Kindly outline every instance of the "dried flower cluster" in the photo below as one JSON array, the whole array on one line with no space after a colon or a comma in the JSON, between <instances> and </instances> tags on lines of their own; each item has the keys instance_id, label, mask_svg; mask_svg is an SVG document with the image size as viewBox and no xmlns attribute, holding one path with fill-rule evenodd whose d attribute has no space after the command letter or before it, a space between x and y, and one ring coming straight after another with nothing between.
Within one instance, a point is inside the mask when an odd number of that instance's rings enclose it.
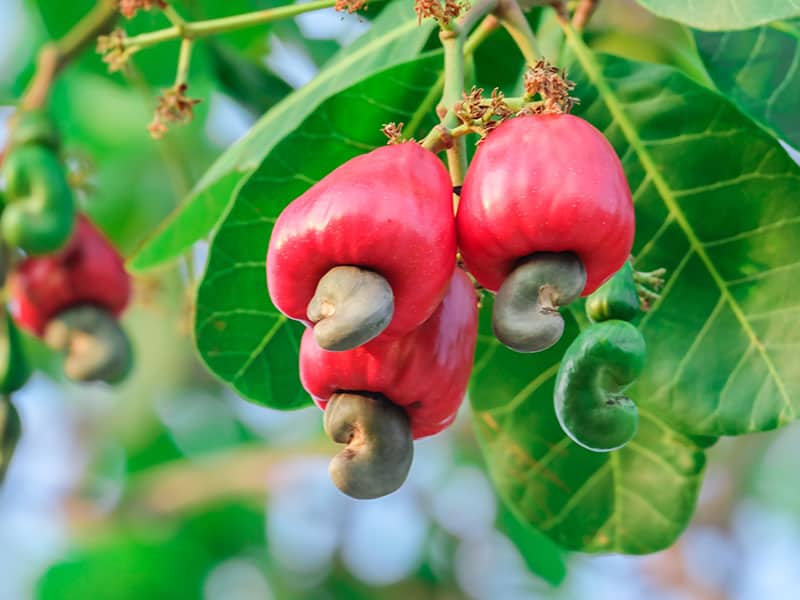
<instances>
[{"instance_id":1,"label":"dried flower cluster","mask_svg":"<svg viewBox=\"0 0 800 600\"><path fill-rule=\"evenodd\" d=\"M506 102L504 94L496 88L492 92L490 98L483 98L483 88L473 87L469 93L464 93L464 99L454 107L456 115L462 123L483 137L503 121L514 116L515 112Z\"/></svg>"},{"instance_id":2,"label":"dried flower cluster","mask_svg":"<svg viewBox=\"0 0 800 600\"><path fill-rule=\"evenodd\" d=\"M334 7L335 11L341 12L354 13L362 8L366 9L367 0L336 0L336 3Z\"/></svg>"},{"instance_id":3,"label":"dried flower cluster","mask_svg":"<svg viewBox=\"0 0 800 600\"><path fill-rule=\"evenodd\" d=\"M188 123L193 117L193 107L202 101L198 99L193 99L186 96L187 84L180 84L168 90L166 90L159 100L159 104L155 112L154 119L148 127L149 132L154 139L160 139L167 131L170 123Z\"/></svg>"},{"instance_id":4,"label":"dried flower cluster","mask_svg":"<svg viewBox=\"0 0 800 600\"><path fill-rule=\"evenodd\" d=\"M665 282L664 277L666 270L665 268L660 268L650 272L644 272L634 271L634 279L641 305L641 310L647 312L660 297L659 292L663 287Z\"/></svg>"},{"instance_id":5,"label":"dried flower cluster","mask_svg":"<svg viewBox=\"0 0 800 600\"><path fill-rule=\"evenodd\" d=\"M108 66L109 72L114 72L122 70L133 53L135 49L125 47L126 34L122 29L118 28L107 35L102 35L98 37L97 46L97 52L103 55L102 59Z\"/></svg>"},{"instance_id":6,"label":"dried flower cluster","mask_svg":"<svg viewBox=\"0 0 800 600\"><path fill-rule=\"evenodd\" d=\"M129 19L133 18L139 10L149 11L154 8L162 9L167 7L165 0L119 0L119 9L122 15Z\"/></svg>"},{"instance_id":7,"label":"dried flower cluster","mask_svg":"<svg viewBox=\"0 0 800 600\"><path fill-rule=\"evenodd\" d=\"M435 18L441 25L446 26L454 19L470 8L470 4L469 0L444 0L443 4L438 0L415 0L415 8L420 23L425 18Z\"/></svg>"},{"instance_id":8,"label":"dried flower cluster","mask_svg":"<svg viewBox=\"0 0 800 600\"><path fill-rule=\"evenodd\" d=\"M404 139L402 134L404 123L399 123L391 122L383 125L381 131L388 139L387 144L390 145L399 144L409 140Z\"/></svg>"},{"instance_id":9,"label":"dried flower cluster","mask_svg":"<svg viewBox=\"0 0 800 600\"><path fill-rule=\"evenodd\" d=\"M528 68L524 76L524 84L527 100L532 100L537 94L541 97L544 103L535 110L529 112L548 113L569 113L578 99L568 95L575 87L575 83L567 79L565 70L560 70L543 58L533 66Z\"/></svg>"}]
</instances>

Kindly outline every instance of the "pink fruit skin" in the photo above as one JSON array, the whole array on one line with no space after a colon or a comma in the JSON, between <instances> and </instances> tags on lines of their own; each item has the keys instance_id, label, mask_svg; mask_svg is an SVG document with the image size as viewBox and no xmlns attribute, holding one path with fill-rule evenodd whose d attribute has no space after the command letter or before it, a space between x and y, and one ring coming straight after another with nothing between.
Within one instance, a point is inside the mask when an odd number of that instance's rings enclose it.
<instances>
[{"instance_id":1,"label":"pink fruit skin","mask_svg":"<svg viewBox=\"0 0 800 600\"><path fill-rule=\"evenodd\" d=\"M20 326L36 335L42 335L48 322L64 309L81 304L91 304L103 307L118 317L129 303L131 292L130 278L125 270L123 261L117 251L85 215L79 215L72 238L62 250L50 255L26 258L16 269L10 279L12 302L11 306L15 319Z\"/></svg>"},{"instance_id":2,"label":"pink fruit skin","mask_svg":"<svg viewBox=\"0 0 800 600\"><path fill-rule=\"evenodd\" d=\"M307 323L306 310L321 277L334 266L351 265L373 270L387 279L394 293L395 311L392 321L382 335L392 337L408 334L431 316L443 297L455 263L456 241L452 202L452 187L446 168L435 155L413 142L379 148L349 161L332 172L289 205L278 218L271 237L267 258L267 284L273 304L289 317Z\"/></svg>"},{"instance_id":3,"label":"pink fruit skin","mask_svg":"<svg viewBox=\"0 0 800 600\"><path fill-rule=\"evenodd\" d=\"M573 252L581 259L588 274L582 296L590 294L619 269L630 254L634 238L635 218L631 195L622 166L614 150L602 133L583 119L567 114L523 116L506 121L489 134L479 147L466 175L456 220L459 247L467 267L480 284L496 292L521 258L537 252Z\"/></svg>"},{"instance_id":4,"label":"pink fruit skin","mask_svg":"<svg viewBox=\"0 0 800 600\"><path fill-rule=\"evenodd\" d=\"M393 339L379 338L355 349L343 352L328 352L318 347L311 329L307 329L302 339L300 351L300 376L302 384L322 410L333 393L344 391L380 393L394 403L404 408L410 419L413 437L420 438L438 433L452 423L465 394L473 362L477 333L478 310L476 293L470 279L459 269L455 269L445 297L433 316L416 330L405 337Z\"/></svg>"}]
</instances>

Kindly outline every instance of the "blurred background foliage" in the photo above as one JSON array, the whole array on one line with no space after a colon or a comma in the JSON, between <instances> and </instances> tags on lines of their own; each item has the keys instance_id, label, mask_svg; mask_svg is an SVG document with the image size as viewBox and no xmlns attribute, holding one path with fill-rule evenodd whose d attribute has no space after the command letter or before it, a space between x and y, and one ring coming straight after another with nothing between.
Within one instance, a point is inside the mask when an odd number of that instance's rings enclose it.
<instances>
[{"instance_id":1,"label":"blurred background foliage","mask_svg":"<svg viewBox=\"0 0 800 600\"><path fill-rule=\"evenodd\" d=\"M434 599L610 598L795 598L800 584L800 503L796 482L800 467L800 429L796 426L719 443L709 451L710 463L697 512L689 529L671 549L643 558L565 554L544 536L516 521L497 498L487 478L466 413L444 434L419 442L409 482L395 495L367 503L344 498L327 480L327 461L333 449L324 437L317 408L283 413L248 404L209 375L199 363L190 336L190 297L206 256L200 243L188 258L174 266L137 278L136 304L124 320L133 337L138 363L133 376L118 389L65 383L45 349L28 340L42 370L14 399L23 421L23 435L0 495L0 599L180 599L429 598ZM202 98L194 121L155 144L146 132L158 92L172 84L178 44L165 44L137 54L130 75L108 75L98 55L89 52L58 78L52 104L76 177L82 181L81 205L128 256L186 194L221 150L243 134L260 114L311 77L336 51L363 32L379 9L376 5L360 16L323 11L273 25L225 35L197 46L191 72L191 96ZM4 121L32 73L36 50L49 38L61 36L91 5L93 0L3 0L0 8L0 123ZM636 59L677 65L700 81L705 77L683 28L643 12L627 0L606 1L586 37L594 47ZM475 55L476 80L512 85L520 70L510 41L496 33L492 52ZM190 18L221 16L278 5L258 0L183 0L174 4ZM162 15L147 12L125 26L131 35L165 26Z\"/></svg>"}]
</instances>

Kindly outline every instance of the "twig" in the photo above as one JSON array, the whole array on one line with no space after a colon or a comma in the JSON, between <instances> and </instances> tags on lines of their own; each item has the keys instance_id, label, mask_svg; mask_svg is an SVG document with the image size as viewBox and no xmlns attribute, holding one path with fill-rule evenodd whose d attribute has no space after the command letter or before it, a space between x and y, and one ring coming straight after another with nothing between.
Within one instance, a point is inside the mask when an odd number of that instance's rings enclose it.
<instances>
[{"instance_id":1,"label":"twig","mask_svg":"<svg viewBox=\"0 0 800 600\"><path fill-rule=\"evenodd\" d=\"M518 0L499 0L494 13L500 21L502 25L508 32L520 50L528 64L532 66L541 58L541 53L538 47L535 36L530 26L517 1Z\"/></svg>"},{"instance_id":2,"label":"twig","mask_svg":"<svg viewBox=\"0 0 800 600\"><path fill-rule=\"evenodd\" d=\"M119 16L115 0L99 0L93 9L60 40L46 44L39 52L36 71L20 101L20 107L24 110L32 110L41 108L46 104L52 84L60 72L89 46L93 45L99 35L110 32Z\"/></svg>"},{"instance_id":3,"label":"twig","mask_svg":"<svg viewBox=\"0 0 800 600\"><path fill-rule=\"evenodd\" d=\"M580 1L573 15L572 22L573 28L578 31L582 31L590 19L599 4L599 0L580 0Z\"/></svg>"}]
</instances>

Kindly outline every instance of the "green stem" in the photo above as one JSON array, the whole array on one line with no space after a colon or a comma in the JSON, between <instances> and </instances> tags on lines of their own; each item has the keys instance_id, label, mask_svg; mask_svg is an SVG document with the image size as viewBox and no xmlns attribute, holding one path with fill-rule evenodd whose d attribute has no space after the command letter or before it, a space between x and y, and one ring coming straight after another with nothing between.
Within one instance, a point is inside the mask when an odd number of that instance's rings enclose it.
<instances>
[{"instance_id":1,"label":"green stem","mask_svg":"<svg viewBox=\"0 0 800 600\"><path fill-rule=\"evenodd\" d=\"M133 47L140 49L164 42L181 38L186 39L194 39L203 38L290 18L309 12L334 7L337 0L315 0L301 4L295 4L216 19L192 22L184 22L179 26L174 25L168 28L135 36L125 40L124 45L127 49ZM374 2L381 0L370 0Z\"/></svg>"},{"instance_id":2,"label":"green stem","mask_svg":"<svg viewBox=\"0 0 800 600\"><path fill-rule=\"evenodd\" d=\"M21 99L20 106L23 110L33 110L41 108L46 104L50 89L57 75L73 60L95 41L98 36L111 30L119 16L116 0L98 0L93 9L82 19L59 41L46 44L39 52L36 71Z\"/></svg>"},{"instance_id":3,"label":"green stem","mask_svg":"<svg viewBox=\"0 0 800 600\"><path fill-rule=\"evenodd\" d=\"M440 107L443 114L442 125L449 130L458 126L459 120L455 113L454 107L463 98L465 77L464 64L466 37L471 28L488 13L495 9L498 0L477 0L471 7L458 21L457 25L443 29L439 34L444 53L444 87ZM463 182L467 167L466 139L459 137L447 150L447 159L451 181L454 186L460 186ZM457 209L458 196L453 194L454 210Z\"/></svg>"},{"instance_id":4,"label":"green stem","mask_svg":"<svg viewBox=\"0 0 800 600\"><path fill-rule=\"evenodd\" d=\"M495 13L503 26L508 32L520 50L527 63L533 65L542 57L534 34L530 26L517 1L518 0L499 0Z\"/></svg>"},{"instance_id":5,"label":"green stem","mask_svg":"<svg viewBox=\"0 0 800 600\"><path fill-rule=\"evenodd\" d=\"M575 30L579 32L583 30L595 11L600 0L580 0L580 1L573 15L572 21L572 25Z\"/></svg>"},{"instance_id":6,"label":"green stem","mask_svg":"<svg viewBox=\"0 0 800 600\"><path fill-rule=\"evenodd\" d=\"M452 108L457 102L461 101L464 90L464 37L456 31L448 29L440 31L440 38L444 53L444 87L440 105L447 111L442 121L446 127L451 128L458 124L458 120Z\"/></svg>"},{"instance_id":7,"label":"green stem","mask_svg":"<svg viewBox=\"0 0 800 600\"><path fill-rule=\"evenodd\" d=\"M186 38L184 38L181 43L176 79L175 84L176 88L187 83L193 46L193 40Z\"/></svg>"},{"instance_id":8,"label":"green stem","mask_svg":"<svg viewBox=\"0 0 800 600\"><path fill-rule=\"evenodd\" d=\"M183 18L174 8L171 4L167 4L165 8L161 10L173 26L181 28L185 26L186 22Z\"/></svg>"},{"instance_id":9,"label":"green stem","mask_svg":"<svg viewBox=\"0 0 800 600\"><path fill-rule=\"evenodd\" d=\"M465 42L463 49L465 56L472 56L477 49L500 25L499 20L493 15L487 15L469 36Z\"/></svg>"},{"instance_id":10,"label":"green stem","mask_svg":"<svg viewBox=\"0 0 800 600\"><path fill-rule=\"evenodd\" d=\"M442 125L450 130L458 125L458 119L453 108L462 98L464 91L464 35L460 32L445 29L440 32L440 38L444 52L444 88L440 105L440 116L443 112ZM447 156L448 168L453 186L460 186L463 182L467 167L466 146L462 137L447 149ZM457 210L458 196L454 194L453 198L454 210Z\"/></svg>"},{"instance_id":11,"label":"green stem","mask_svg":"<svg viewBox=\"0 0 800 600\"><path fill-rule=\"evenodd\" d=\"M443 71L431 87L413 117L405 127L403 131L405 138L412 138L430 111L432 111L443 93L445 76ZM492 15L487 15L469 36L463 46L463 53L465 58L472 56L477 49L500 25L496 17Z\"/></svg>"}]
</instances>

